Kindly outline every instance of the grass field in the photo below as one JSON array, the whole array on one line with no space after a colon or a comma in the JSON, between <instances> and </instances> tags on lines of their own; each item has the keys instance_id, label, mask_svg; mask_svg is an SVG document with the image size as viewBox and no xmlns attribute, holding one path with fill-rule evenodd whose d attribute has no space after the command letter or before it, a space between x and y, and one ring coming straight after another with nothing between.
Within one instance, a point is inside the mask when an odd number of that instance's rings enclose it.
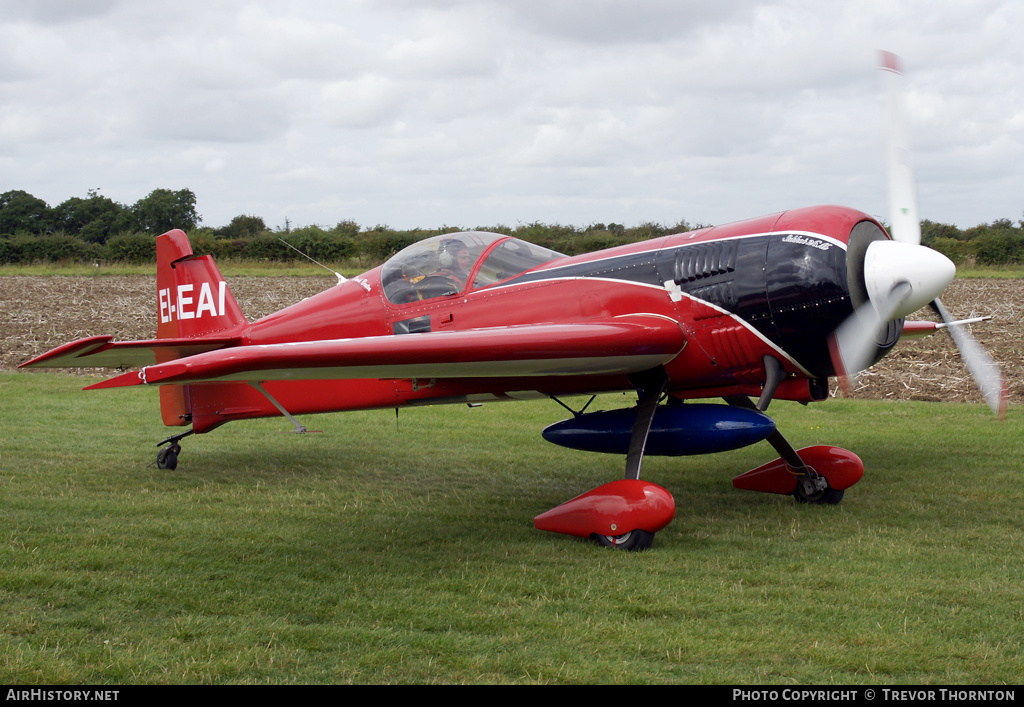
<instances>
[{"instance_id":1,"label":"grass field","mask_svg":"<svg viewBox=\"0 0 1024 707\"><path fill-rule=\"evenodd\" d=\"M829 442L858 452L867 474L838 507L796 506L791 499L734 490L730 478L775 456L767 444L711 457L645 460L644 477L667 487L677 499L677 517L645 553L623 553L533 529L532 516L622 474L621 458L567 451L543 442L539 429L566 416L554 402L413 409L303 418L319 434L291 435L284 419L241 422L185 441L178 470L149 467L162 437L155 390L78 391L89 379L70 375L4 373L0 375L0 683L629 683L853 683L1018 684L1024 669L1021 481L1024 414L1014 405L1000 424L982 406L836 400L809 407L775 402L770 411L796 447ZM627 405L627 398L610 397L604 407Z\"/></svg>"}]
</instances>

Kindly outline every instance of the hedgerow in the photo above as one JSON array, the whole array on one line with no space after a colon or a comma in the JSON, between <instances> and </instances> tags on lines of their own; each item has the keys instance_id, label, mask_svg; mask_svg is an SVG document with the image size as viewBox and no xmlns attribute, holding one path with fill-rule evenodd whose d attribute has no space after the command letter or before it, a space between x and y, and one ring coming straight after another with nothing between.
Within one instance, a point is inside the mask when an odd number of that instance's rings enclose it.
<instances>
[{"instance_id":1,"label":"hedgerow","mask_svg":"<svg viewBox=\"0 0 1024 707\"><path fill-rule=\"evenodd\" d=\"M447 226L434 229L394 229L382 224L365 230L352 220L342 220L329 229L318 225L269 229L261 217L241 214L222 228L199 227L202 219L195 211L195 195L187 189L176 191L158 189L129 208L90 191L88 199L72 198L51 209L45 202L19 190L0 194L0 263L67 262L107 261L112 262L145 263L155 261L155 236L168 228L179 227L188 232L195 254L210 254L219 259L288 262L307 256L322 263L355 260L378 263L421 239L465 229ZM922 243L946 255L958 265L1024 265L1024 221L1004 219L966 229L926 220L922 224ZM499 225L475 229L508 234L570 256L701 227L682 221L668 227L648 221L635 227L598 223L583 227L533 222L512 227Z\"/></svg>"}]
</instances>

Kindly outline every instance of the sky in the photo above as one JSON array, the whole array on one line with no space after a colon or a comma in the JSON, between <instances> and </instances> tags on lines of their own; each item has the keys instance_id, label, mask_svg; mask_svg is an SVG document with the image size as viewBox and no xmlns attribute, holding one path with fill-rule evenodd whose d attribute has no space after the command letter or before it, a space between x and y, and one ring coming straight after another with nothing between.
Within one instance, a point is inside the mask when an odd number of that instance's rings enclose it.
<instances>
[{"instance_id":1,"label":"sky","mask_svg":"<svg viewBox=\"0 0 1024 707\"><path fill-rule=\"evenodd\" d=\"M93 190L127 206L157 189L192 189L205 226L220 227L241 214L261 216L271 229L353 220L365 228L511 227L532 222L581 226L603 223L718 224L814 204L843 204L887 220L883 106L878 50L900 54L904 70L906 124L916 170L921 218L965 227L1024 216L1024 3L1019 0L728 0L388 0L260 1L0 0L0 192L23 189L53 206Z\"/></svg>"}]
</instances>

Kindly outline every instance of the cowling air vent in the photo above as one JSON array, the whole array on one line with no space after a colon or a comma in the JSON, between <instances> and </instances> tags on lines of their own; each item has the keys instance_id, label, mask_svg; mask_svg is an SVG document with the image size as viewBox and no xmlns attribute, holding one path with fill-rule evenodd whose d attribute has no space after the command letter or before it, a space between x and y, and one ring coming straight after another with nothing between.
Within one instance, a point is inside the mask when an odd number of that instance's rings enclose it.
<instances>
[{"instance_id":1,"label":"cowling air vent","mask_svg":"<svg viewBox=\"0 0 1024 707\"><path fill-rule=\"evenodd\" d=\"M738 249L737 241L731 240L695 245L682 248L676 253L675 270L675 283L680 284L689 283L697 280L731 272L735 269Z\"/></svg>"}]
</instances>

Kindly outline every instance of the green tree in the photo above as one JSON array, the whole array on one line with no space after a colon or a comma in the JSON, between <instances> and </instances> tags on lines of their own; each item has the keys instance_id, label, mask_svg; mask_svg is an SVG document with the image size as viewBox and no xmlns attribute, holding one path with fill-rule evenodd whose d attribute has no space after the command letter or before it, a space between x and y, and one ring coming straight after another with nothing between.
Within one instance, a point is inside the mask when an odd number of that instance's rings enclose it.
<instances>
[{"instance_id":1,"label":"green tree","mask_svg":"<svg viewBox=\"0 0 1024 707\"><path fill-rule=\"evenodd\" d=\"M196 196L190 189L175 191L164 189L156 189L131 207L131 211L135 221L136 228L147 233L160 234L173 229L194 230L203 218L196 212Z\"/></svg>"},{"instance_id":2,"label":"green tree","mask_svg":"<svg viewBox=\"0 0 1024 707\"><path fill-rule=\"evenodd\" d=\"M358 223L352 220L343 220L338 222L332 230L334 233L351 238L355 238L359 233L361 229Z\"/></svg>"},{"instance_id":3,"label":"green tree","mask_svg":"<svg viewBox=\"0 0 1024 707\"><path fill-rule=\"evenodd\" d=\"M1009 219L1001 219L993 222L989 225L980 225L968 230L972 237L971 245L978 263L986 265L999 265L1016 264L1024 262L1024 232L1020 229L1015 227Z\"/></svg>"},{"instance_id":4,"label":"green tree","mask_svg":"<svg viewBox=\"0 0 1024 707\"><path fill-rule=\"evenodd\" d=\"M146 263L155 261L156 241L151 235L140 233L122 233L110 238L106 246L107 260L135 263Z\"/></svg>"},{"instance_id":5,"label":"green tree","mask_svg":"<svg viewBox=\"0 0 1024 707\"><path fill-rule=\"evenodd\" d=\"M956 225L933 222L926 219L921 221L921 228L922 244L934 248L933 242L939 239L949 239L964 240L964 234Z\"/></svg>"},{"instance_id":6,"label":"green tree","mask_svg":"<svg viewBox=\"0 0 1024 707\"><path fill-rule=\"evenodd\" d=\"M667 231L663 225L652 222L644 222L633 228L626 229L625 234L626 240L635 242L636 241L647 240L665 235Z\"/></svg>"},{"instance_id":7,"label":"green tree","mask_svg":"<svg viewBox=\"0 0 1024 707\"><path fill-rule=\"evenodd\" d=\"M45 201L41 200L26 192L18 190L0 194L0 233L13 235L20 232L40 235L51 231L53 224L53 216L50 208Z\"/></svg>"},{"instance_id":8,"label":"green tree","mask_svg":"<svg viewBox=\"0 0 1024 707\"><path fill-rule=\"evenodd\" d=\"M132 229L132 215L126 207L91 190L87 199L73 197L63 202L53 209L55 228L71 235L76 235L89 242L104 244L111 235Z\"/></svg>"},{"instance_id":9,"label":"green tree","mask_svg":"<svg viewBox=\"0 0 1024 707\"><path fill-rule=\"evenodd\" d=\"M248 239L264 231L268 230L262 217L251 215L238 215L232 219L228 225L217 231L217 234L224 237L234 239Z\"/></svg>"}]
</instances>

